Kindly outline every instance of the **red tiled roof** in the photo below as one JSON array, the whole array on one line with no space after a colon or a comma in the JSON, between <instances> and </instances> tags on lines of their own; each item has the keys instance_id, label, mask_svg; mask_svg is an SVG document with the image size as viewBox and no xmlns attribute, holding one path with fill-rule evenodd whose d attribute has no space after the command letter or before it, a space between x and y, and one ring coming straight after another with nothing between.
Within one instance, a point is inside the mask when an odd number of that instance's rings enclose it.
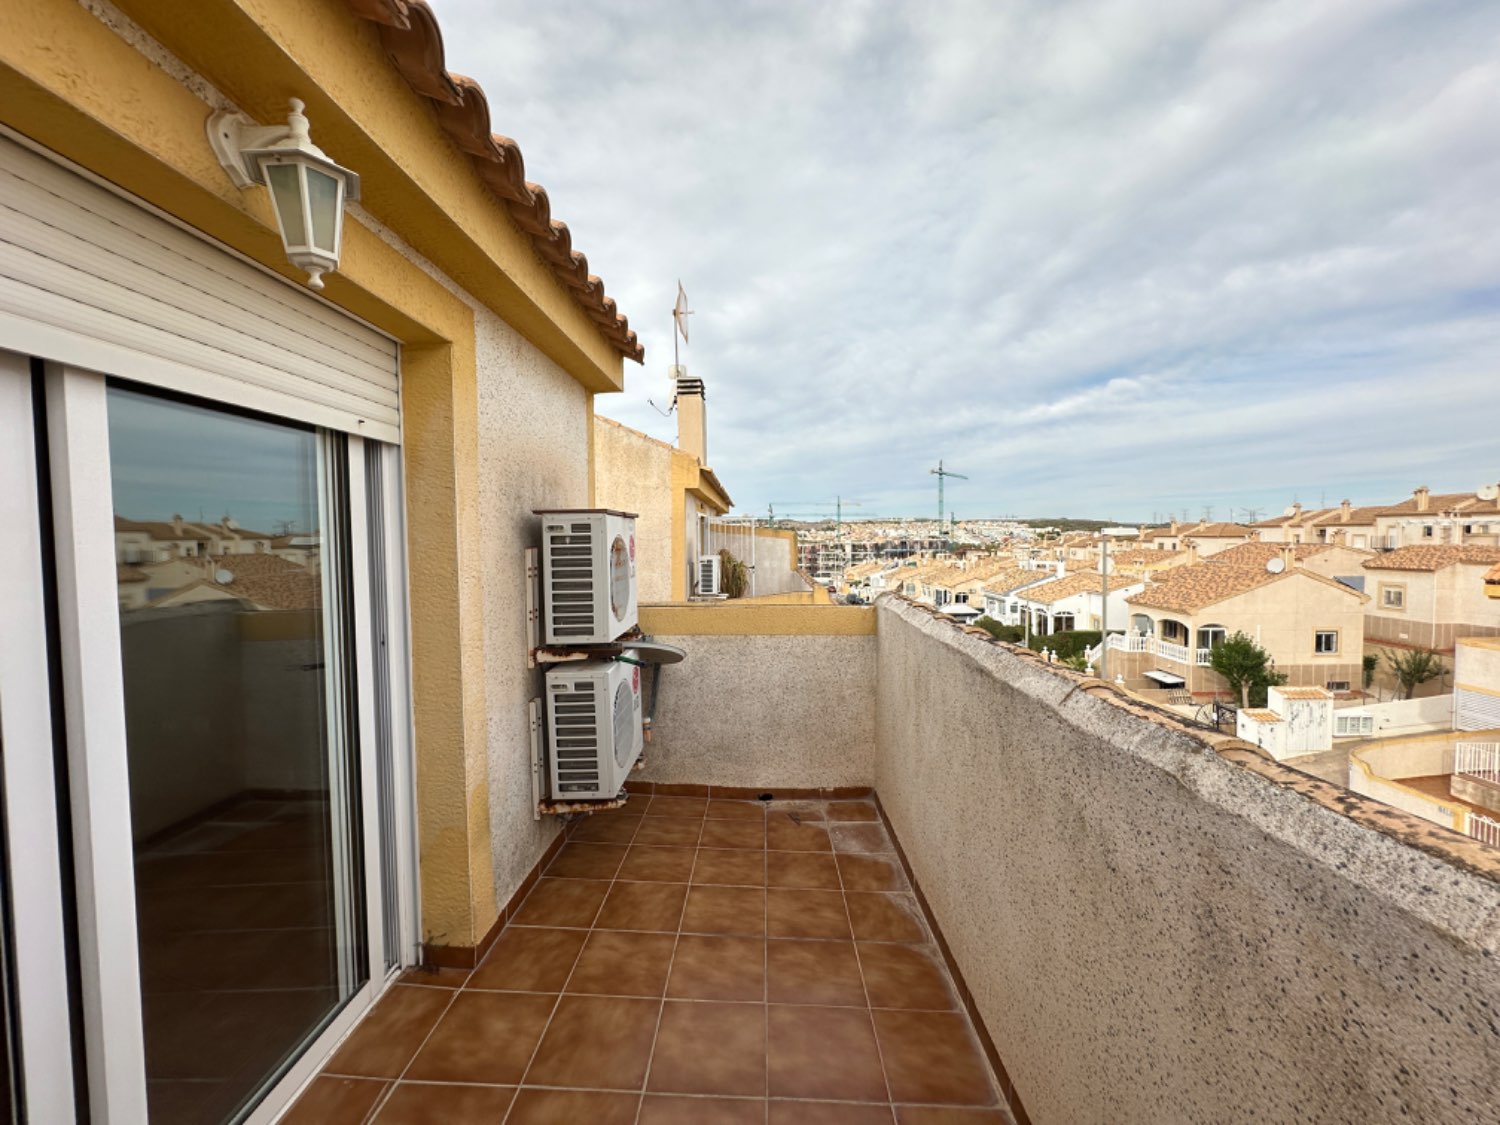
<instances>
[{"instance_id":1,"label":"red tiled roof","mask_svg":"<svg viewBox=\"0 0 1500 1125\"><path fill-rule=\"evenodd\" d=\"M1399 548L1376 556L1362 563L1366 569L1382 569L1416 571L1434 571L1458 564L1489 565L1500 563L1500 547L1449 545L1416 545Z\"/></svg>"},{"instance_id":2,"label":"red tiled roof","mask_svg":"<svg viewBox=\"0 0 1500 1125\"><path fill-rule=\"evenodd\" d=\"M345 0L348 7L358 17L376 24L385 53L411 89L431 102L439 124L457 146L467 154L478 175L500 201L516 225L529 236L538 254L618 353L642 363L645 351L613 299L605 294L603 280L589 272L586 256L573 249L567 225L551 218L549 197L542 185L527 180L521 153L516 141L491 131L491 118L484 91L475 80L447 71L441 31L427 0Z\"/></svg>"}]
</instances>

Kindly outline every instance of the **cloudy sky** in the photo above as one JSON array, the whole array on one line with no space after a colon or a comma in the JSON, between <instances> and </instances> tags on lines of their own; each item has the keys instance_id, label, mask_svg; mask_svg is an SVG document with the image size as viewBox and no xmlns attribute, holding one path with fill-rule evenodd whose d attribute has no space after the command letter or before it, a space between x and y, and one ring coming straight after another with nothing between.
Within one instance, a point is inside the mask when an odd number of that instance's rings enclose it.
<instances>
[{"instance_id":1,"label":"cloudy sky","mask_svg":"<svg viewBox=\"0 0 1500 1125\"><path fill-rule=\"evenodd\" d=\"M742 511L830 506L836 495L864 501L863 514L935 513L937 459L970 480L949 482L949 504L960 515L1089 515L1138 521L1158 512L1276 510L1291 502L1400 500L1418 483L1453 492L1500 480L1500 12L1495 0L1192 0L744 3L434 0L452 68L484 84L498 130L520 141L528 167L647 345L646 367L627 364L627 393L599 399L599 411L670 441L676 424L652 408L670 404L670 307L681 276L696 312L685 362L708 386L711 462Z\"/></svg>"}]
</instances>

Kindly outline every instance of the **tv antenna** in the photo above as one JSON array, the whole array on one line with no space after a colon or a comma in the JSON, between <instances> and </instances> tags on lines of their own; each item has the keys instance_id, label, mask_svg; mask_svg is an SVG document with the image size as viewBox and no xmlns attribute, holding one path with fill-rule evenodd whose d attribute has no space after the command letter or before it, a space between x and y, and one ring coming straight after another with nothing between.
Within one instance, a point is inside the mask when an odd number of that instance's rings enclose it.
<instances>
[{"instance_id":1,"label":"tv antenna","mask_svg":"<svg viewBox=\"0 0 1500 1125\"><path fill-rule=\"evenodd\" d=\"M672 310L674 325L673 339L674 343L674 369L680 370L680 363L678 337L680 335L682 343L687 343L689 339L689 328L687 318L693 314L693 310L688 308L688 299L682 284L679 278L677 297Z\"/></svg>"},{"instance_id":2,"label":"tv antenna","mask_svg":"<svg viewBox=\"0 0 1500 1125\"><path fill-rule=\"evenodd\" d=\"M941 459L936 469L929 470L930 474L938 476L938 522L941 528L944 516L944 490L945 478L964 479L970 479L964 475L945 470Z\"/></svg>"}]
</instances>

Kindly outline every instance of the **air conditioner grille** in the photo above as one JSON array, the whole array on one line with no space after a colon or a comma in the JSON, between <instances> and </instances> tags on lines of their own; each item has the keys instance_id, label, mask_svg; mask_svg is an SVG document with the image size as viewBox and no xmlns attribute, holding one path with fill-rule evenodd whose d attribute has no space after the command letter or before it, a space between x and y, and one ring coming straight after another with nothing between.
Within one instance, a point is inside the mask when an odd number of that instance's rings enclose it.
<instances>
[{"instance_id":1,"label":"air conditioner grille","mask_svg":"<svg viewBox=\"0 0 1500 1125\"><path fill-rule=\"evenodd\" d=\"M559 637L589 637L595 633L595 620L593 594L593 542L592 525L588 523L572 523L566 533L560 525L549 526L547 543L550 583L552 632Z\"/></svg>"},{"instance_id":2,"label":"air conditioner grille","mask_svg":"<svg viewBox=\"0 0 1500 1125\"><path fill-rule=\"evenodd\" d=\"M575 681L572 692L560 692L553 697L554 727L553 749L558 788L565 792L585 792L595 790L599 783L598 757L599 743L596 715L596 695L593 683Z\"/></svg>"}]
</instances>

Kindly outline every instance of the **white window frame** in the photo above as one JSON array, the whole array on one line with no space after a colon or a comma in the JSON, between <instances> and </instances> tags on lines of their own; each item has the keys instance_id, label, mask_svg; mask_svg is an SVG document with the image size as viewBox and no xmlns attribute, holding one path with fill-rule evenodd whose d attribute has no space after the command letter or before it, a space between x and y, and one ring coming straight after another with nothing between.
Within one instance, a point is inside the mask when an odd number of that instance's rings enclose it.
<instances>
[{"instance_id":1,"label":"white window frame","mask_svg":"<svg viewBox=\"0 0 1500 1125\"><path fill-rule=\"evenodd\" d=\"M1405 611L1405 600L1406 588L1404 584L1382 583L1379 585L1380 607L1384 609ZM1397 595L1394 602L1390 599L1392 594Z\"/></svg>"},{"instance_id":2,"label":"white window frame","mask_svg":"<svg viewBox=\"0 0 1500 1125\"><path fill-rule=\"evenodd\" d=\"M0 519L7 530L7 548L0 552L0 616L5 640L0 645L0 738L8 748L30 747L36 752L4 754L4 814L14 983L14 1033L23 1045L17 1094L23 1118L37 1122L76 1120L66 930L60 891L61 865L51 702L53 690L48 666L46 608L43 601L42 530L38 497L30 357L0 351L0 448Z\"/></svg>"},{"instance_id":3,"label":"white window frame","mask_svg":"<svg viewBox=\"0 0 1500 1125\"><path fill-rule=\"evenodd\" d=\"M62 684L67 730L78 914L78 946L90 1106L94 1121L130 1123L147 1120L147 1104L131 822L128 800L128 765L116 582L105 375L48 362L45 379ZM347 437L351 588L354 634L348 655L357 689L360 802L355 812L363 826L366 979L245 1120L250 1125L271 1125L400 970L418 961L414 812L407 801L396 801L401 946L392 975L385 973L372 671L366 473L362 438ZM18 989L27 1107L32 1121L72 1120L71 1042L60 900L50 918L33 903L58 899L57 826L51 792L51 755L6 755L7 795L20 815L9 822L13 840L24 840L25 865L15 865L16 947ZM0 596L6 615L23 621L26 633L8 638L0 659L0 686L7 699L43 701L33 706L4 708L6 743L51 745L50 725L35 488L19 488L4 498L10 527L33 528L0 557ZM399 449L388 447L386 506L392 722L397 795L412 793L411 727L403 501L399 488ZM29 359L0 352L0 417L30 402ZM36 481L29 425L19 437L0 444L4 480Z\"/></svg>"},{"instance_id":4,"label":"white window frame","mask_svg":"<svg viewBox=\"0 0 1500 1125\"><path fill-rule=\"evenodd\" d=\"M1339 631L1335 629L1315 629L1313 650L1315 655L1337 655L1339 651ZM1332 648L1321 647L1323 637L1332 637Z\"/></svg>"}]
</instances>

